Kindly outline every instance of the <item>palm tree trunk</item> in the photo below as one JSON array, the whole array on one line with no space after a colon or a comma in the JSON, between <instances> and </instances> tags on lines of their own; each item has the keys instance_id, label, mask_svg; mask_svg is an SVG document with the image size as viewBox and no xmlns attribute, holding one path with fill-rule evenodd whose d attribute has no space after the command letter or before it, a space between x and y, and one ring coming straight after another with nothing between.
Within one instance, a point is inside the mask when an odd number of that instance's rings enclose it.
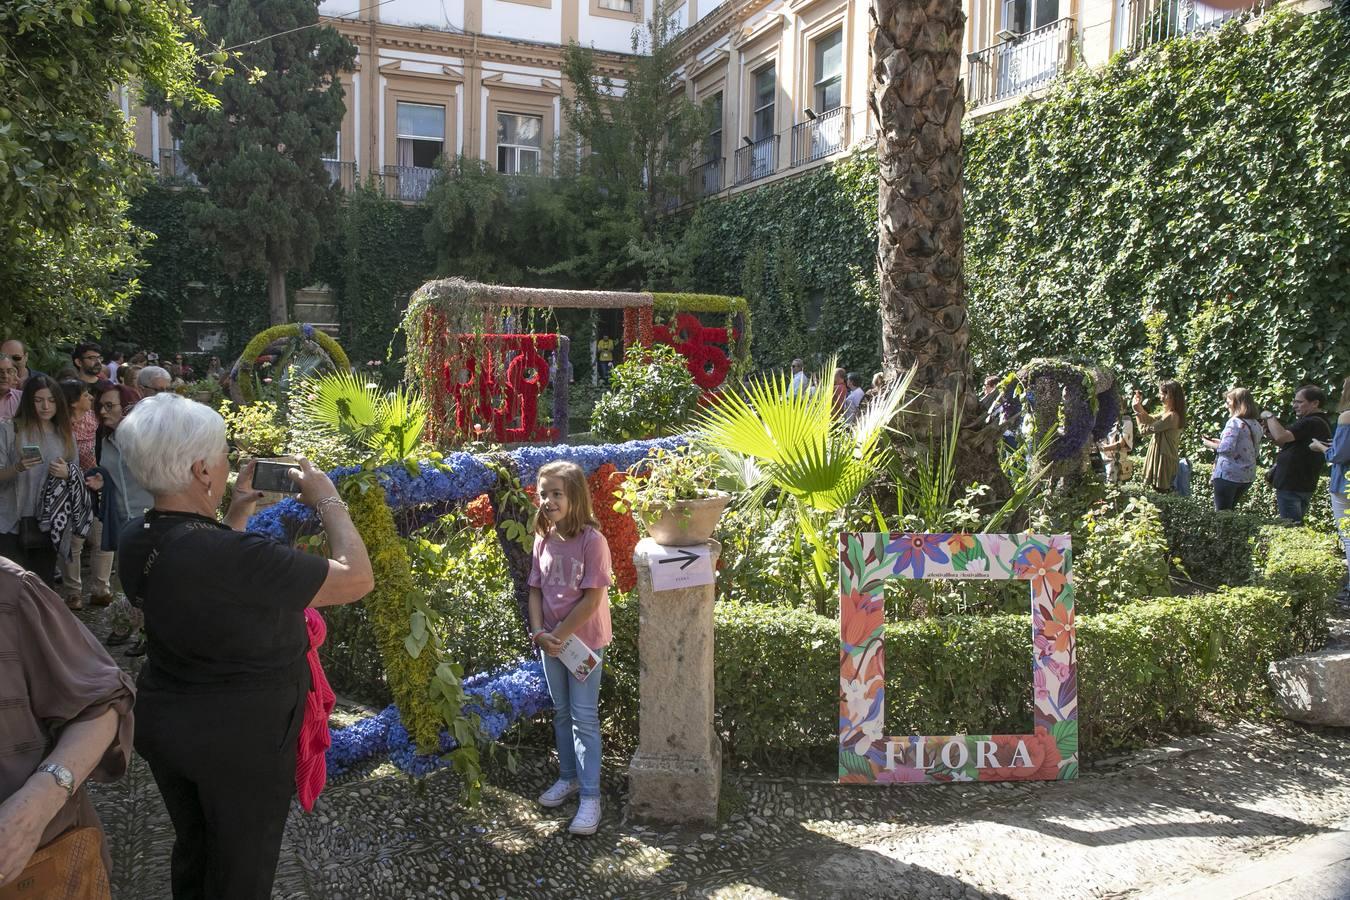
<instances>
[{"instance_id":1,"label":"palm tree trunk","mask_svg":"<svg viewBox=\"0 0 1350 900\"><path fill-rule=\"evenodd\" d=\"M878 252L884 371L890 380L915 367L914 387L923 393L915 416L906 417L906 431L923 444L951 418L952 403L962 397L962 422L973 428L980 425L976 391L970 388L969 327L963 277L962 145L963 93L959 76L965 17L958 0L873 0L871 30L873 69L869 100L879 125L877 152L880 166ZM963 474L990 483L999 482L993 435L963 433L958 468Z\"/></svg>"}]
</instances>

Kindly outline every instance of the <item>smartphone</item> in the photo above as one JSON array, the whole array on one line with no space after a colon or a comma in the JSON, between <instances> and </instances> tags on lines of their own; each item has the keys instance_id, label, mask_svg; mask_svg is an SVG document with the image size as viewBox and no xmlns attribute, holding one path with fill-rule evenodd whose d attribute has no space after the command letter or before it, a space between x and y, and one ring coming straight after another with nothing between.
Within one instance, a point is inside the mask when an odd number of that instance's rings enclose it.
<instances>
[{"instance_id":1,"label":"smartphone","mask_svg":"<svg viewBox=\"0 0 1350 900\"><path fill-rule=\"evenodd\" d=\"M21 453L22 459L26 462L40 462L42 459L42 454L41 447L37 445L24 445L21 449Z\"/></svg>"},{"instance_id":2,"label":"smartphone","mask_svg":"<svg viewBox=\"0 0 1350 900\"><path fill-rule=\"evenodd\" d=\"M257 490L285 493L294 493L298 490L295 482L289 477L288 472L297 466L288 462L281 462L260 460L255 462L253 477L253 487Z\"/></svg>"}]
</instances>

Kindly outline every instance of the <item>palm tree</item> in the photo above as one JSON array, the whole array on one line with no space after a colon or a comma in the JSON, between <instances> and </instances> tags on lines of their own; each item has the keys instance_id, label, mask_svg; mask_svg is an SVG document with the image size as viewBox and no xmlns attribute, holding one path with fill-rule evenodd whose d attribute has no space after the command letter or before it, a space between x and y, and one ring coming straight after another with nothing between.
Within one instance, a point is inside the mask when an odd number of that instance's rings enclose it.
<instances>
[{"instance_id":1,"label":"palm tree","mask_svg":"<svg viewBox=\"0 0 1350 900\"><path fill-rule=\"evenodd\" d=\"M753 380L742 393L728 391L716 397L694 423L701 442L720 452L750 489L751 502L761 502L771 486L788 498L811 549L813 583L817 611L824 613L826 597L834 590L834 565L838 555L837 531L832 519L858 500L864 489L885 470L891 455L886 431L905 404L910 384L909 372L894 380L862 408L855 421L847 425L832 413L829 388L808 392L793 392L786 375L780 372ZM827 385L837 362L832 358L821 372L821 384Z\"/></svg>"},{"instance_id":2,"label":"palm tree","mask_svg":"<svg viewBox=\"0 0 1350 900\"><path fill-rule=\"evenodd\" d=\"M883 346L883 369L892 382L913 368L917 415L906 422L905 430L924 442L949 419L958 398L965 396L960 468L962 475L997 484L996 430L981 429L974 391L962 390L970 375L969 333L963 274L962 151L963 94L959 76L965 16L956 0L924 4L906 0L873 0L870 32L873 58L870 105L879 125L877 153L880 162L878 265Z\"/></svg>"}]
</instances>

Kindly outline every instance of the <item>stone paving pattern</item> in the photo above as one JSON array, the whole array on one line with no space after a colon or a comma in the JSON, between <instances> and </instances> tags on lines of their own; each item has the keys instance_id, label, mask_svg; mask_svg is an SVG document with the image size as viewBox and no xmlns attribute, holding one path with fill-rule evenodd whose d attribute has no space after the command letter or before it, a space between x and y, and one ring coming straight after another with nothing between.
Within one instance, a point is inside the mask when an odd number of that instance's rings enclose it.
<instances>
[{"instance_id":1,"label":"stone paving pattern","mask_svg":"<svg viewBox=\"0 0 1350 900\"><path fill-rule=\"evenodd\" d=\"M714 827L673 829L631 821L623 814L625 758L605 759L605 822L596 836L576 839L565 831L572 809L540 810L532 799L555 776L543 751L525 749L516 774L494 766L480 809L462 807L457 779L446 771L415 783L384 762L329 784L312 814L292 806L273 897L300 898L654 897L1135 898L1227 870L1343 827L1350 812L1350 729L1308 729L1279 721L1246 724L1089 766L1077 782L895 787L841 786L826 778L778 778L729 773L724 786L723 821ZM166 898L172 831L148 767L137 757L126 779L91 788L113 848L115 899ZM98 634L103 630L93 614L83 614Z\"/></svg>"}]
</instances>

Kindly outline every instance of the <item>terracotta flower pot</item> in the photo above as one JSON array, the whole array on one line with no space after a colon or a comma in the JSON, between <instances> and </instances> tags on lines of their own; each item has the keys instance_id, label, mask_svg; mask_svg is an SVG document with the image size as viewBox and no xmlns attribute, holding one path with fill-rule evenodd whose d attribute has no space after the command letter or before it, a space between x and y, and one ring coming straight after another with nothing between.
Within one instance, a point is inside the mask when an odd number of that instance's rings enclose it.
<instances>
[{"instance_id":1,"label":"terracotta flower pot","mask_svg":"<svg viewBox=\"0 0 1350 900\"><path fill-rule=\"evenodd\" d=\"M665 507L644 513L641 517L649 535L659 543L668 546L690 546L702 543L710 539L724 510L731 500L729 493L718 491L709 491L708 496L698 499L677 501L670 507Z\"/></svg>"}]
</instances>

